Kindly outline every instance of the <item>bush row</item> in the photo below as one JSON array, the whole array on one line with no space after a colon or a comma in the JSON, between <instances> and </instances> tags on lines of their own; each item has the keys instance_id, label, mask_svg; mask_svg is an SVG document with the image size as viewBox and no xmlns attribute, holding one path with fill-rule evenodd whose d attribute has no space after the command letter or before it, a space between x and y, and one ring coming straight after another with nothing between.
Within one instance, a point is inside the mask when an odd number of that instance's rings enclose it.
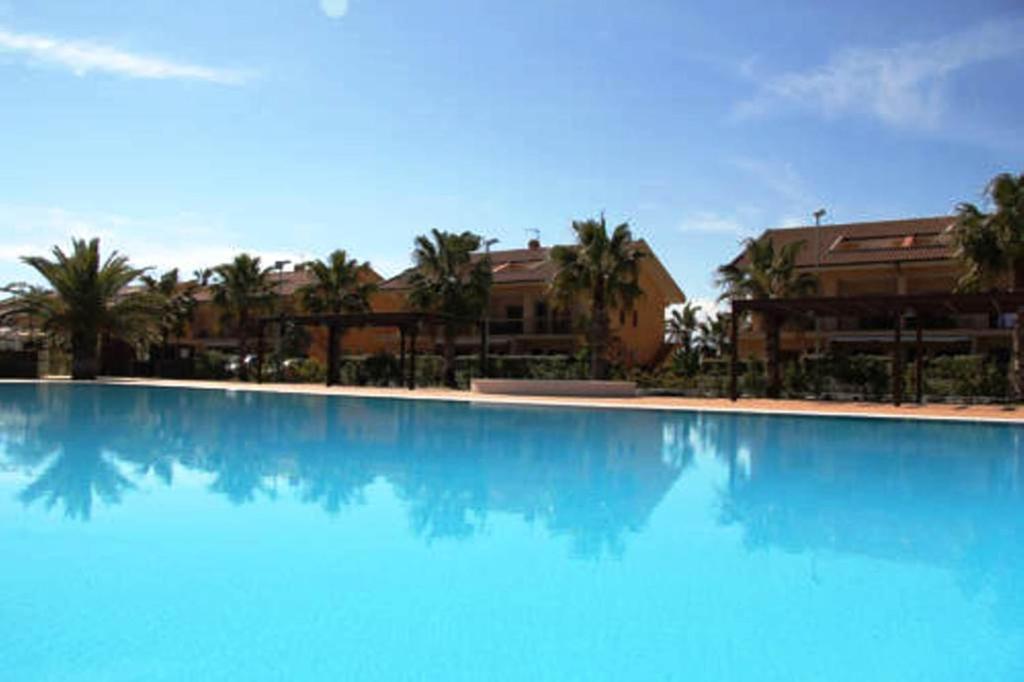
<instances>
[{"instance_id":1,"label":"bush row","mask_svg":"<svg viewBox=\"0 0 1024 682\"><path fill-rule=\"evenodd\" d=\"M869 400L882 400L891 397L891 358L887 356L857 355L835 355L816 360L808 358L784 363L782 368L783 392L786 397L803 398L853 397ZM1002 400L1010 396L1007 364L982 354L933 357L924 363L923 390L925 395L932 398L978 399L983 398ZM665 391L713 397L724 397L728 391L728 363L723 361L703 362L695 372L680 373L677 368L665 368L652 372L639 372L635 377L641 387L654 391ZM763 361L752 359L742 362L738 384L742 395L763 396L766 390L765 367ZM914 364L908 361L903 372L904 396L914 395Z\"/></svg>"}]
</instances>

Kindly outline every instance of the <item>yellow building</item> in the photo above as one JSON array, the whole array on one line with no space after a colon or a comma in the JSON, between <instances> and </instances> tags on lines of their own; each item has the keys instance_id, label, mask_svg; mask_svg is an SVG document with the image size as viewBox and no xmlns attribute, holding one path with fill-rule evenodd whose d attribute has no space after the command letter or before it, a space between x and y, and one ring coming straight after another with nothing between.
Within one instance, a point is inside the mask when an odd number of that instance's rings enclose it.
<instances>
[{"instance_id":1,"label":"yellow building","mask_svg":"<svg viewBox=\"0 0 1024 682\"><path fill-rule=\"evenodd\" d=\"M223 320L223 309L214 303L212 288L202 286L196 293L197 305L188 328L187 336L181 340L181 345L189 345L199 350L217 350L230 353L237 353L239 343L237 330ZM268 275L273 287L274 298L271 307L259 312L261 317L282 314L302 314L299 290L315 281L313 275L300 264L294 270ZM380 347L373 329L351 329L346 332L342 341L343 347L351 347L364 352L372 352ZM311 326L307 328L310 337L309 355L321 361L326 360L327 330L319 326ZM361 275L367 282L380 283L384 278L371 268L366 268ZM255 331L248 350L255 353L256 347ZM277 333L272 324L268 329L268 334ZM273 347L274 339L267 339L268 347Z\"/></svg>"},{"instance_id":2,"label":"yellow building","mask_svg":"<svg viewBox=\"0 0 1024 682\"><path fill-rule=\"evenodd\" d=\"M551 249L532 239L524 249L491 251L493 282L487 317L490 333L489 353L494 354L525 355L571 354L583 347L584 331L580 326L585 310L581 305L569 310L559 309L548 293L557 268L549 256ZM665 311L668 306L684 302L685 296L646 242L639 240L636 245L647 255L640 261L639 284L645 294L636 301L632 310L612 310L613 360L630 365L647 365L659 359L665 348ZM382 284L373 302L374 312L388 312L408 309L409 278L414 269L410 269ZM479 349L479 334L472 332L459 337L456 342L460 353L476 353ZM378 333L381 339L395 337L389 344L392 349L398 346L394 333L383 330ZM439 349L440 339L424 339L426 346ZM485 254L477 253L473 258L482 258Z\"/></svg>"},{"instance_id":3,"label":"yellow building","mask_svg":"<svg viewBox=\"0 0 1024 682\"><path fill-rule=\"evenodd\" d=\"M804 242L795 260L798 271L815 275L818 280L818 296L834 297L952 293L963 271L952 240L955 216L938 217L766 230L760 238L771 240L777 250L787 244ZM877 319L867 316L852 316L790 319L782 329L781 352L792 357L798 353L843 349L867 352L882 352L892 341L892 319ZM992 351L1003 352L1010 347L1012 315L951 314L946 319L930 319L922 339L929 351L975 353ZM739 357L764 357L764 336L757 317L739 333ZM732 263L742 265L745 255L740 253Z\"/></svg>"}]
</instances>

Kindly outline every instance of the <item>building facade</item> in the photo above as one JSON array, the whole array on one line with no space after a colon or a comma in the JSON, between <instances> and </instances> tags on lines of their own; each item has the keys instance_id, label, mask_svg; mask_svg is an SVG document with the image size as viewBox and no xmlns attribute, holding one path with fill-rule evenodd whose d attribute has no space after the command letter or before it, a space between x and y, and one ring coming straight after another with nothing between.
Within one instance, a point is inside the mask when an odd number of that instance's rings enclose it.
<instances>
[{"instance_id":1,"label":"building facade","mask_svg":"<svg viewBox=\"0 0 1024 682\"><path fill-rule=\"evenodd\" d=\"M795 242L803 243L796 258L796 270L817 276L819 296L836 297L953 293L964 271L953 244L954 216L766 230L760 238L771 240L776 249ZM781 332L781 352L785 356L827 351L884 352L892 340L892 319L875 319L867 314L862 316L838 316L787 320ZM947 318L929 320L922 339L928 352L951 353L1008 353L1011 344L1012 314L950 314ZM761 322L755 317L740 330L738 344L740 358L764 358L765 342ZM732 261L741 266L746 255L741 253Z\"/></svg>"},{"instance_id":2,"label":"building facade","mask_svg":"<svg viewBox=\"0 0 1024 682\"><path fill-rule=\"evenodd\" d=\"M585 336L585 307L577 304L569 309L560 308L549 293L557 268L550 258L550 247L544 247L536 240L531 240L525 249L493 251L488 254L492 263L493 281L486 318L489 329L488 352L499 355L546 355L575 353L583 347ZM630 366L648 365L658 360L665 347L665 311L667 307L685 302L683 293L646 242L639 240L636 246L646 254L639 266L639 284L644 293L629 310L614 310L611 315L612 359ZM408 309L409 279L414 270L409 269L382 284L373 305L374 312L392 312ZM476 353L480 347L480 335L472 330L456 339L459 353ZM440 349L440 337L425 339L428 348ZM385 329L377 333L382 338L395 335ZM392 340L390 348L397 347L397 340ZM477 253L473 258L483 258L485 254Z\"/></svg>"}]
</instances>

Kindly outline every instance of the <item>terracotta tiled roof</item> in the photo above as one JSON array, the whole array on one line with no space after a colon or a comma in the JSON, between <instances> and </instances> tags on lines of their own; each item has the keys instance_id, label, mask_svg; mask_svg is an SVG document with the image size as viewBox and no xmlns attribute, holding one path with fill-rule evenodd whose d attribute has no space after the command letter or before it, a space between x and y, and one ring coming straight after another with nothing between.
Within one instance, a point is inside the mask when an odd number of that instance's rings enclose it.
<instances>
[{"instance_id":1,"label":"terracotta tiled roof","mask_svg":"<svg viewBox=\"0 0 1024 682\"><path fill-rule=\"evenodd\" d=\"M493 272L493 282L498 285L505 284L532 283L546 284L551 282L557 273L557 267L551 260L549 256L552 247L538 246L533 248L496 251L490 251ZM671 303L681 303L685 301L685 297L678 285L661 263L645 240L640 239L635 241L635 245L649 255L645 262L649 263L650 271L659 283L662 294ZM403 290L409 288L409 279L416 268L409 268L395 277L383 283L380 289L389 290ZM474 262L484 257L484 253L476 253L472 255Z\"/></svg>"},{"instance_id":2,"label":"terracotta tiled roof","mask_svg":"<svg viewBox=\"0 0 1024 682\"><path fill-rule=\"evenodd\" d=\"M556 272L556 266L549 260L550 246L533 248L497 251L490 251L493 273L493 281L497 284L502 284L526 282L531 283L543 283L551 281ZM408 288L410 278L416 268L410 268L380 285L383 290L399 290ZM483 253L476 253L472 255L473 263L485 257Z\"/></svg>"},{"instance_id":3,"label":"terracotta tiled roof","mask_svg":"<svg viewBox=\"0 0 1024 682\"><path fill-rule=\"evenodd\" d=\"M770 238L776 247L802 240L805 244L797 255L798 267L813 267L819 263L823 266L862 264L880 264L911 261L942 260L953 258L955 253L951 238L951 231L956 219L951 216L858 223L773 229L766 230L762 236ZM732 262L743 262L742 253ZM820 252L820 261L816 253L816 245Z\"/></svg>"},{"instance_id":4,"label":"terracotta tiled roof","mask_svg":"<svg viewBox=\"0 0 1024 682\"><path fill-rule=\"evenodd\" d=\"M278 295L285 296L292 296L301 288L314 282L314 275L309 270L295 270L280 273L272 272L268 275L269 281L273 284ZM204 302L212 300L212 289L208 287L202 287L197 290L195 297L197 301ZM376 282L382 279L375 271L371 271L370 280Z\"/></svg>"}]
</instances>

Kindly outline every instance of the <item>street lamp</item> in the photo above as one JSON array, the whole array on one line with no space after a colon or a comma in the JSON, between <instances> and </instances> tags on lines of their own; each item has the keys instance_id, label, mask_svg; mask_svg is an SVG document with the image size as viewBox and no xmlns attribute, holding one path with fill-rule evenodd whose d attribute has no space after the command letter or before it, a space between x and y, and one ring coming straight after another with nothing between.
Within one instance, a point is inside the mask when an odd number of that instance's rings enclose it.
<instances>
[{"instance_id":1,"label":"street lamp","mask_svg":"<svg viewBox=\"0 0 1024 682\"><path fill-rule=\"evenodd\" d=\"M483 353L485 360L484 365L489 365L490 318L490 289L489 287L485 305L484 316ZM490 249L492 245L499 243L499 238L490 238L483 241L485 256L489 261ZM485 377L489 376L488 367L482 365L481 372Z\"/></svg>"},{"instance_id":2,"label":"street lamp","mask_svg":"<svg viewBox=\"0 0 1024 682\"><path fill-rule=\"evenodd\" d=\"M821 221L827 212L823 207L813 212L813 216L815 221L815 256L816 260L815 277L820 277L821 263ZM822 334L819 316L815 311L813 317L815 333L815 364L816 372L820 372L822 347Z\"/></svg>"}]
</instances>

